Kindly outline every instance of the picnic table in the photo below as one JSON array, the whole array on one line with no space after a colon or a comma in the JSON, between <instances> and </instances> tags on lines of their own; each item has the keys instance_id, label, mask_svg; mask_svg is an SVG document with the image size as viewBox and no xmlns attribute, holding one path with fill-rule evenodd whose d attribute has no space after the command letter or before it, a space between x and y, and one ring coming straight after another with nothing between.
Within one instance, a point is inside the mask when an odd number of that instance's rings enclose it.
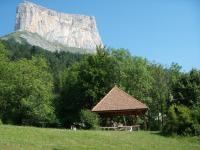
<instances>
[{"instance_id":1,"label":"picnic table","mask_svg":"<svg viewBox=\"0 0 200 150\"><path fill-rule=\"evenodd\" d=\"M138 131L140 129L140 125L134 125L132 126L124 126L110 127L99 127L103 130L107 130L120 131L131 131L129 132L134 131Z\"/></svg>"}]
</instances>

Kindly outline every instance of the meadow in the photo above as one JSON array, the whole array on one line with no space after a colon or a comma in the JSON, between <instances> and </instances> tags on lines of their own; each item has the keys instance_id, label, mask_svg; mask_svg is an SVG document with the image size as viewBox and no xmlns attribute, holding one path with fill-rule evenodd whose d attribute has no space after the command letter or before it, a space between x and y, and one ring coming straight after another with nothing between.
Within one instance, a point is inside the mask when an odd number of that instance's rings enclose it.
<instances>
[{"instance_id":1,"label":"meadow","mask_svg":"<svg viewBox=\"0 0 200 150\"><path fill-rule=\"evenodd\" d=\"M200 150L200 137L179 137L181 136L166 137L161 135L157 132L143 131L134 132L122 131L112 131L80 130L74 131L72 130L60 129L40 128L5 125L0 125L0 149L3 150L65 150Z\"/></svg>"}]
</instances>

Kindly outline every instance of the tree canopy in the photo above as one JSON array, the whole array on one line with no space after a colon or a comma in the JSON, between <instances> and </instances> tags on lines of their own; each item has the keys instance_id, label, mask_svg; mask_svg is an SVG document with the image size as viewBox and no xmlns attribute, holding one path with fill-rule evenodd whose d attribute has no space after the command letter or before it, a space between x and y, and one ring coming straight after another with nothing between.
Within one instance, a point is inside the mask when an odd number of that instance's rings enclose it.
<instances>
[{"instance_id":1,"label":"tree canopy","mask_svg":"<svg viewBox=\"0 0 200 150\"><path fill-rule=\"evenodd\" d=\"M162 129L163 133L188 134L196 135L200 134L200 71L196 69L186 72L181 72L181 68L178 64L174 63L168 68L160 64L153 63L143 58L131 55L127 50L121 49L110 49L103 47L97 47L96 54L78 54L66 52L50 52L34 46L17 44L13 45L4 41L0 41L0 118L5 123L21 124L40 125L51 125L69 127L75 123L87 123L88 127L96 127L98 123L104 123L99 120L97 115L92 114L89 110L100 101L111 88L116 85L143 102L147 104L150 110L148 117L149 129L155 130ZM136 123L143 124L142 117ZM114 118L119 121L123 118Z\"/></svg>"}]
</instances>

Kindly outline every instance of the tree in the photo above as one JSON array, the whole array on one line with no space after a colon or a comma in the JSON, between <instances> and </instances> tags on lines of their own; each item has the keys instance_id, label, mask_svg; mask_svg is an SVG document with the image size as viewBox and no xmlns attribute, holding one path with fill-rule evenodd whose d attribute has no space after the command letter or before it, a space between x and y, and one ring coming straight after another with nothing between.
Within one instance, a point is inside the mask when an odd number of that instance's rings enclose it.
<instances>
[{"instance_id":1,"label":"tree","mask_svg":"<svg viewBox=\"0 0 200 150\"><path fill-rule=\"evenodd\" d=\"M78 69L77 71L78 64L76 65L74 64L72 68L69 68L64 71L60 74L61 78L60 83L60 92L57 103L56 104L56 108L59 118L61 122L65 127L69 127L75 122L79 122L80 120L79 113L82 107L83 95L83 91L81 90L81 86L79 85L77 80L78 76Z\"/></svg>"},{"instance_id":2,"label":"tree","mask_svg":"<svg viewBox=\"0 0 200 150\"><path fill-rule=\"evenodd\" d=\"M61 82L62 88L60 105L58 103L59 113L62 121L65 126L69 126L74 122L80 121L80 113L81 109L90 109L113 87L117 80L119 75L118 72L118 67L116 62L110 55L108 51L104 48L98 47L96 55L86 55L84 59L78 62L71 67L64 71L61 76Z\"/></svg>"},{"instance_id":3,"label":"tree","mask_svg":"<svg viewBox=\"0 0 200 150\"><path fill-rule=\"evenodd\" d=\"M112 52L112 56L116 59L119 66L120 74L119 85L127 92L137 98L144 101L148 102L149 98L149 93L151 89L153 79L148 68L149 68L148 63L146 60L139 57L135 57L131 56L129 52L128 52L123 49L119 49L121 50L113 50Z\"/></svg>"},{"instance_id":4,"label":"tree","mask_svg":"<svg viewBox=\"0 0 200 150\"><path fill-rule=\"evenodd\" d=\"M195 105L200 105L200 72L194 69L187 73L183 74L177 82L173 87L173 94L175 101L174 99L174 103L186 105L185 106L192 108L191 107Z\"/></svg>"},{"instance_id":5,"label":"tree","mask_svg":"<svg viewBox=\"0 0 200 150\"><path fill-rule=\"evenodd\" d=\"M82 87L81 90L84 91L84 107L87 108L91 109L100 99L101 98L112 88L117 81L119 76L118 64L117 63L112 57L110 57L109 51L108 51L104 48L97 48L97 54L95 55L90 55L83 60L79 65L78 78L79 85Z\"/></svg>"},{"instance_id":6,"label":"tree","mask_svg":"<svg viewBox=\"0 0 200 150\"><path fill-rule=\"evenodd\" d=\"M39 124L42 122L48 122L55 121L55 118L53 104L53 92L52 94L53 86L52 77L48 71L48 67L44 59L40 58L34 58L34 56L31 60L23 59L16 61L11 61L4 55L2 58L2 51L0 51L0 71L1 69L0 76L0 113L4 122L10 122L16 124L22 124L26 122L28 124Z\"/></svg>"},{"instance_id":7,"label":"tree","mask_svg":"<svg viewBox=\"0 0 200 150\"><path fill-rule=\"evenodd\" d=\"M150 115L151 118L150 119L152 123L152 127L155 129L155 128L159 128L163 127L164 122L164 118L166 106L166 102L169 96L169 78L167 70L162 65L152 64L149 69L153 78L152 86L150 94L152 99L152 101L149 106L151 110ZM155 121L157 121L157 123L153 123Z\"/></svg>"},{"instance_id":8,"label":"tree","mask_svg":"<svg viewBox=\"0 0 200 150\"><path fill-rule=\"evenodd\" d=\"M199 104L200 106L200 72L196 70L192 69L189 73L185 73L180 76L176 82L172 87L173 98L170 104L171 105L169 108L167 116L167 122L164 129L164 133L168 133L185 134L199 135L200 133L200 114L199 116L200 109Z\"/></svg>"}]
</instances>

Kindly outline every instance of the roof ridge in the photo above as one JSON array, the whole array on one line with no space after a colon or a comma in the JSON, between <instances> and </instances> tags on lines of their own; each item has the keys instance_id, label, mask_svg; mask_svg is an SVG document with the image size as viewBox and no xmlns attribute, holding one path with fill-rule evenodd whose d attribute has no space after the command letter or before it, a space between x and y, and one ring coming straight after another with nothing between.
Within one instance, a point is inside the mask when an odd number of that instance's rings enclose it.
<instances>
[{"instance_id":1,"label":"roof ridge","mask_svg":"<svg viewBox=\"0 0 200 150\"><path fill-rule=\"evenodd\" d=\"M100 102L101 104L109 94L110 93L112 93L110 92L114 90L113 89L117 86L115 85L103 98L103 99L98 102L92 109L92 112L99 104L100 106Z\"/></svg>"},{"instance_id":2,"label":"roof ridge","mask_svg":"<svg viewBox=\"0 0 200 150\"><path fill-rule=\"evenodd\" d=\"M117 90L118 89L125 94L131 98L134 98L134 100L141 104L147 107L148 108L146 105L147 104L145 104L138 100L134 97L124 91L116 86Z\"/></svg>"}]
</instances>

